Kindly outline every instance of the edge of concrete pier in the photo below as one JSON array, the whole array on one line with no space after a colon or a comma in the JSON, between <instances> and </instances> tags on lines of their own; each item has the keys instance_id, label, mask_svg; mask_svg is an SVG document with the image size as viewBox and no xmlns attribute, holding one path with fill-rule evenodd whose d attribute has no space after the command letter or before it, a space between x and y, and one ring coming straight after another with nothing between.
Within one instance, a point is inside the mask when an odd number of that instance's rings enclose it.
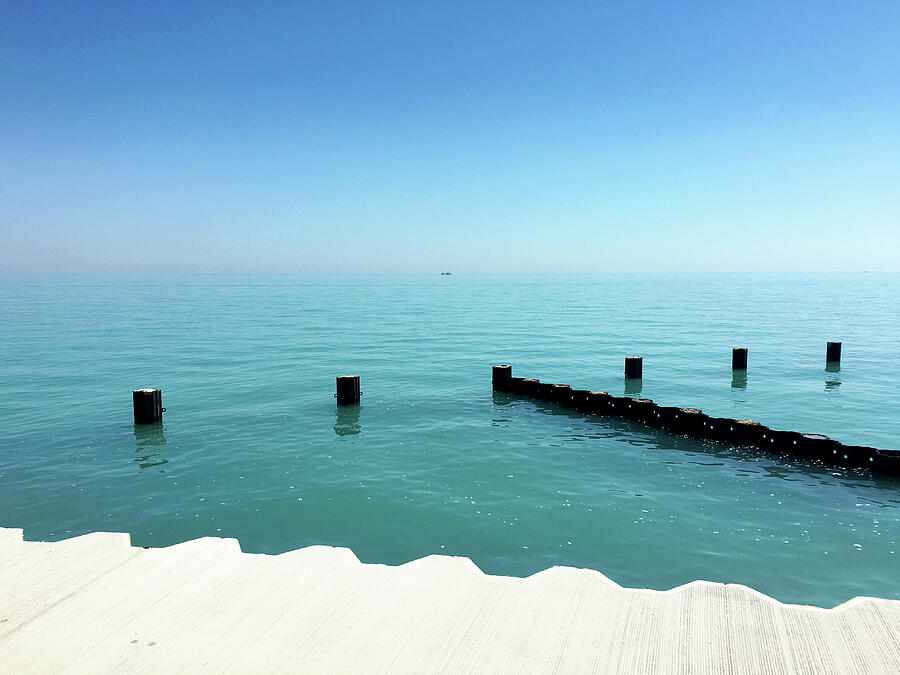
<instances>
[{"instance_id":1,"label":"edge of concrete pier","mask_svg":"<svg viewBox=\"0 0 900 675\"><path fill-rule=\"evenodd\" d=\"M0 671L118 672L140 670L218 671L429 671L704 672L900 672L900 600L857 597L832 609L784 604L742 585L697 581L666 591L623 588L596 570L555 566L526 578L485 575L469 558L433 555L398 566L361 563L349 549L316 545L277 555L243 553L237 540L206 537L163 548L132 547L128 534L99 532L52 543L24 541L22 529L0 529Z\"/></svg>"}]
</instances>

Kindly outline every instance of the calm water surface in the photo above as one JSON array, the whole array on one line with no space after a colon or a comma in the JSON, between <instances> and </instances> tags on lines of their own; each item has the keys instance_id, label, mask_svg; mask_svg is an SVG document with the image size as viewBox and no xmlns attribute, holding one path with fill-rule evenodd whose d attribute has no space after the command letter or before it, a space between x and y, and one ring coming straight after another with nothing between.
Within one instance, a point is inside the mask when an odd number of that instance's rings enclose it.
<instances>
[{"instance_id":1,"label":"calm water surface","mask_svg":"<svg viewBox=\"0 0 900 675\"><path fill-rule=\"evenodd\" d=\"M697 442L610 418L588 417L490 392L490 364L512 362L515 374L624 394L623 356L643 355L644 376L639 393L663 404L699 407L714 415L755 418L772 427L823 433L848 443L900 448L900 275L861 274L822 276L543 276L368 276L0 278L0 525L24 527L28 539L58 539L95 530L130 531L135 545L162 546L205 535L237 537L245 551L276 553L311 544L347 545L364 561L396 564L434 553L470 556L485 572L525 576L555 564L594 567L625 586L666 589L698 578L746 584L784 601L832 606L859 594L900 598L900 481L713 443ZM130 390L139 387L161 387L167 411L163 427L134 427ZM363 406L338 411L333 398L335 374L361 374ZM732 380L731 347L750 347L747 381ZM825 341L844 341L841 370L825 371Z\"/></svg>"}]
</instances>

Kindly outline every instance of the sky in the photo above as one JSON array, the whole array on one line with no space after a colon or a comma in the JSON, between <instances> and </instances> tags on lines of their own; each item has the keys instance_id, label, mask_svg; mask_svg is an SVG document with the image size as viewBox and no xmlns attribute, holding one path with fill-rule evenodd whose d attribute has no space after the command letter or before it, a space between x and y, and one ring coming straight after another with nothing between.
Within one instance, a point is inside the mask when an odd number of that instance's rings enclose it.
<instances>
[{"instance_id":1,"label":"sky","mask_svg":"<svg viewBox=\"0 0 900 675\"><path fill-rule=\"evenodd\" d=\"M0 274L86 273L555 272L900 271L900 2L426 2L161 2L0 0Z\"/></svg>"}]
</instances>

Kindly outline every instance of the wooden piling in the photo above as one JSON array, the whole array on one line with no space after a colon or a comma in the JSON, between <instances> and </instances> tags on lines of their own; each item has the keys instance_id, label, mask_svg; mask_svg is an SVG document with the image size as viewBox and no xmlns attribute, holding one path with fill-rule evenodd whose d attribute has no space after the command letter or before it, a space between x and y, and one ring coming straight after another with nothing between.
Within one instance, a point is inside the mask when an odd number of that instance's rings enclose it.
<instances>
[{"instance_id":1,"label":"wooden piling","mask_svg":"<svg viewBox=\"0 0 900 675\"><path fill-rule=\"evenodd\" d=\"M839 444L826 436L818 434L801 434L801 436L797 441L797 447L795 451L800 454L824 460L831 461Z\"/></svg>"},{"instance_id":2,"label":"wooden piling","mask_svg":"<svg viewBox=\"0 0 900 675\"><path fill-rule=\"evenodd\" d=\"M696 435L701 435L706 426L708 418L700 409L686 408L679 408L674 416L674 429L678 434Z\"/></svg>"},{"instance_id":3,"label":"wooden piling","mask_svg":"<svg viewBox=\"0 0 900 675\"><path fill-rule=\"evenodd\" d=\"M588 395L588 406L591 413L604 414L608 411L611 397L608 392L600 391L590 391Z\"/></svg>"},{"instance_id":4,"label":"wooden piling","mask_svg":"<svg viewBox=\"0 0 900 675\"><path fill-rule=\"evenodd\" d=\"M841 362L841 354L842 342L827 342L826 355L826 362L831 363Z\"/></svg>"},{"instance_id":5,"label":"wooden piling","mask_svg":"<svg viewBox=\"0 0 900 675\"><path fill-rule=\"evenodd\" d=\"M162 407L161 400L161 390L157 389L138 389L133 391L133 402L134 420L135 424L150 424L162 422L162 413L166 410Z\"/></svg>"},{"instance_id":6,"label":"wooden piling","mask_svg":"<svg viewBox=\"0 0 900 675\"><path fill-rule=\"evenodd\" d=\"M512 388L506 390L514 394L531 395L538 399L581 410L590 414L600 414L641 421L650 426L694 437L756 446L767 451L780 452L848 466L864 467L881 474L900 475L900 450L881 450L869 447L844 445L823 435L771 429L754 420L711 417L698 409L660 406L649 399L610 396L607 392L574 390L569 385L546 383L530 378L512 378L510 366L495 366L495 383ZM736 371L735 376L746 379L746 371ZM839 371L839 365L835 363L834 368ZM641 361L640 357L629 357Z\"/></svg>"},{"instance_id":7,"label":"wooden piling","mask_svg":"<svg viewBox=\"0 0 900 675\"><path fill-rule=\"evenodd\" d=\"M510 391L511 385L512 369L511 365L494 365L492 368L492 386L495 391Z\"/></svg>"},{"instance_id":8,"label":"wooden piling","mask_svg":"<svg viewBox=\"0 0 900 675\"><path fill-rule=\"evenodd\" d=\"M522 387L523 393L528 396L533 397L537 396L539 384L539 380L532 378L527 378L523 380Z\"/></svg>"},{"instance_id":9,"label":"wooden piling","mask_svg":"<svg viewBox=\"0 0 900 675\"><path fill-rule=\"evenodd\" d=\"M571 399L572 407L582 410L588 410L589 404L589 398L590 392L587 390L577 390L573 389L571 392Z\"/></svg>"},{"instance_id":10,"label":"wooden piling","mask_svg":"<svg viewBox=\"0 0 900 675\"><path fill-rule=\"evenodd\" d=\"M880 473L889 475L900 476L900 451L894 450L878 450L874 458L874 464L873 468Z\"/></svg>"},{"instance_id":11,"label":"wooden piling","mask_svg":"<svg viewBox=\"0 0 900 675\"><path fill-rule=\"evenodd\" d=\"M509 390L511 393L520 394L524 394L524 378L518 377L509 377Z\"/></svg>"},{"instance_id":12,"label":"wooden piling","mask_svg":"<svg viewBox=\"0 0 900 675\"><path fill-rule=\"evenodd\" d=\"M571 402L571 387L567 384L552 384L551 400L556 403L563 405L569 405Z\"/></svg>"},{"instance_id":13,"label":"wooden piling","mask_svg":"<svg viewBox=\"0 0 900 675\"><path fill-rule=\"evenodd\" d=\"M633 356L625 357L625 379L642 379L642 357Z\"/></svg>"},{"instance_id":14,"label":"wooden piling","mask_svg":"<svg viewBox=\"0 0 900 675\"><path fill-rule=\"evenodd\" d=\"M748 348L733 348L732 363L732 370L747 370L748 354Z\"/></svg>"},{"instance_id":15,"label":"wooden piling","mask_svg":"<svg viewBox=\"0 0 900 675\"><path fill-rule=\"evenodd\" d=\"M768 433L769 429L757 421L752 419L743 418L734 420L733 424L729 426L729 430L734 436L734 440L739 443L746 443L762 445L762 435Z\"/></svg>"},{"instance_id":16,"label":"wooden piling","mask_svg":"<svg viewBox=\"0 0 900 675\"><path fill-rule=\"evenodd\" d=\"M538 399L548 402L552 400L552 392L555 385L551 383L547 383L539 381L537 385L537 393L536 395Z\"/></svg>"},{"instance_id":17,"label":"wooden piling","mask_svg":"<svg viewBox=\"0 0 900 675\"><path fill-rule=\"evenodd\" d=\"M637 398L629 398L623 403L623 407L620 410L620 414L623 418L630 419L637 419L641 420L655 416L657 407L653 401L649 399Z\"/></svg>"},{"instance_id":18,"label":"wooden piling","mask_svg":"<svg viewBox=\"0 0 900 675\"><path fill-rule=\"evenodd\" d=\"M359 404L361 395L360 388L360 377L356 374L336 377L336 396L338 405Z\"/></svg>"}]
</instances>

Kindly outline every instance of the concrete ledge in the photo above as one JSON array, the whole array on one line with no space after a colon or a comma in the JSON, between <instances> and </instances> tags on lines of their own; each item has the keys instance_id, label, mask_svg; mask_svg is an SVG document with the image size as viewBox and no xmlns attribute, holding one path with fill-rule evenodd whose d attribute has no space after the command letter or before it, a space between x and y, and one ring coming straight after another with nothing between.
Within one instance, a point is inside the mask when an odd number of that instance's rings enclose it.
<instances>
[{"instance_id":1,"label":"concrete ledge","mask_svg":"<svg viewBox=\"0 0 900 675\"><path fill-rule=\"evenodd\" d=\"M242 553L236 539L203 538L160 549L134 548L126 534L96 533L53 543L23 541L21 530L0 529L0 672L265 671L345 672L510 671L709 673L734 672L900 672L900 601L859 597L834 609L783 604L744 586L697 581L668 591L625 589L594 570L553 567L525 579L486 575L468 558L430 556L399 566L363 564L347 549L316 545L275 556Z\"/></svg>"}]
</instances>

